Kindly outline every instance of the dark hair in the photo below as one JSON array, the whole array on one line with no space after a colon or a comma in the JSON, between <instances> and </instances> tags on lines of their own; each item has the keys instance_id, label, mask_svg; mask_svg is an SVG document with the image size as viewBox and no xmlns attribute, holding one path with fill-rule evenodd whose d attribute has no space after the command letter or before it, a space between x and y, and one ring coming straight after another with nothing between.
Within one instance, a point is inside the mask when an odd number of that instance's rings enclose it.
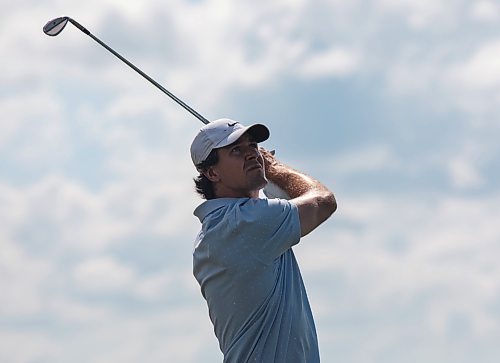
<instances>
[{"instance_id":1,"label":"dark hair","mask_svg":"<svg viewBox=\"0 0 500 363\"><path fill-rule=\"evenodd\" d=\"M193 179L195 183L195 189L198 194L203 198L207 200L214 199L215 197L215 193L213 184L202 172L207 171L209 167L217 164L219 160L218 154L216 149L213 149L210 153L208 157L202 162L196 165L196 167L200 172L200 173L197 177Z\"/></svg>"}]
</instances>

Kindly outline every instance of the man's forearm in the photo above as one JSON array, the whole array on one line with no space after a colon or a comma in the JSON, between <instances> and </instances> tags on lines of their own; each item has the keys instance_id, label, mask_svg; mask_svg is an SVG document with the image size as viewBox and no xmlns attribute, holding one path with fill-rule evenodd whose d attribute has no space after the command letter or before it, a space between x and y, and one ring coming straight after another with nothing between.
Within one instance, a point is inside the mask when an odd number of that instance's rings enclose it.
<instances>
[{"instance_id":1,"label":"man's forearm","mask_svg":"<svg viewBox=\"0 0 500 363\"><path fill-rule=\"evenodd\" d=\"M264 158L266 175L269 181L275 184L289 195L298 208L301 231L301 236L305 236L313 230L329 217L337 208L337 203L334 194L320 182L277 161L272 154L263 149L261 151Z\"/></svg>"},{"instance_id":2,"label":"man's forearm","mask_svg":"<svg viewBox=\"0 0 500 363\"><path fill-rule=\"evenodd\" d=\"M283 164L276 159L273 153L261 148L261 152L265 162L265 170L267 178L273 183L288 194L292 199L297 198L310 192L332 194L323 184L305 174L291 168Z\"/></svg>"},{"instance_id":3,"label":"man's forearm","mask_svg":"<svg viewBox=\"0 0 500 363\"><path fill-rule=\"evenodd\" d=\"M293 199L311 192L318 192L331 193L325 186L318 181L300 172L280 163L276 163L266 171L266 177L284 191Z\"/></svg>"}]
</instances>

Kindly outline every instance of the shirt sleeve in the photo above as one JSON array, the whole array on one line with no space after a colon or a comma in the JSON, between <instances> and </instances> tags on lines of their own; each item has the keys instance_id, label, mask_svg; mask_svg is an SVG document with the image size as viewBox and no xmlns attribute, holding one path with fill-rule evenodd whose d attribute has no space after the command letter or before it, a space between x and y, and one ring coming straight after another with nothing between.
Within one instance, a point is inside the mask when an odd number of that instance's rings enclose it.
<instances>
[{"instance_id":1,"label":"shirt sleeve","mask_svg":"<svg viewBox=\"0 0 500 363\"><path fill-rule=\"evenodd\" d=\"M244 237L245 242L251 245L252 249L260 259L267 263L271 262L287 250L300 241L300 221L297 206L287 200L281 199L249 199L244 203L240 204L236 211L236 221L239 231Z\"/></svg>"}]
</instances>

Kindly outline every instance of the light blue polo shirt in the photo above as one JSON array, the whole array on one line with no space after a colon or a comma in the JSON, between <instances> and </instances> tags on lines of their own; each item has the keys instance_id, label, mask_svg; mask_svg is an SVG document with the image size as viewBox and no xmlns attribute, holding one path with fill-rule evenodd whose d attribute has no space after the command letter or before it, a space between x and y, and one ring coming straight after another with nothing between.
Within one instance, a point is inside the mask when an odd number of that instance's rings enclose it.
<instances>
[{"instance_id":1,"label":"light blue polo shirt","mask_svg":"<svg viewBox=\"0 0 500 363\"><path fill-rule=\"evenodd\" d=\"M196 239L193 255L193 271L208 306L210 318L226 363L258 362L263 363L316 363L320 361L316 331L312 314L298 265L291 247L300 241L300 223L297 207L291 202L281 199L220 198L204 202L193 213L202 221L202 228Z\"/></svg>"}]
</instances>

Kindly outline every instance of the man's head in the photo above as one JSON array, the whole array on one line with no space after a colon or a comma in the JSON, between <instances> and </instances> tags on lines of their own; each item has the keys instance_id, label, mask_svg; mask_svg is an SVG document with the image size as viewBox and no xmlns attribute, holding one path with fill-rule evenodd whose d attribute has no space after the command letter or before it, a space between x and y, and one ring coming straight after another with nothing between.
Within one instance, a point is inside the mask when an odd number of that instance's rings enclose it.
<instances>
[{"instance_id":1,"label":"man's head","mask_svg":"<svg viewBox=\"0 0 500 363\"><path fill-rule=\"evenodd\" d=\"M260 189L264 187L267 182L264 171L264 163L259 151L257 143L264 141L269 138L269 131L265 125L257 124L246 127L238 122L228 119L219 119L202 127L191 144L191 154L192 160L200 174L195 180L197 190L204 198L209 199L221 197L256 197Z\"/></svg>"}]
</instances>

